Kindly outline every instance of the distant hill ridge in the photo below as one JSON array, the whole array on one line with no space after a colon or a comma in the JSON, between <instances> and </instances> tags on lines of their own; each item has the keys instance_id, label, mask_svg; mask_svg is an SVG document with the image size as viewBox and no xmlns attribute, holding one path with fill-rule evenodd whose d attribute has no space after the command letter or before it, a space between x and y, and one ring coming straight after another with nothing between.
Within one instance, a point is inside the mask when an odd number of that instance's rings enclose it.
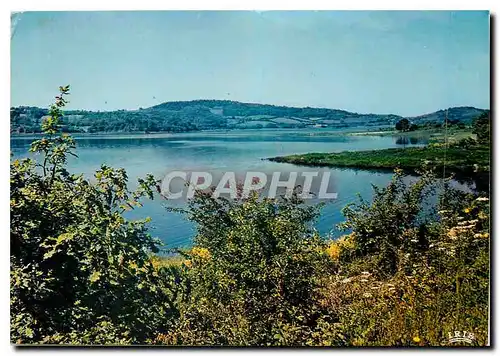
<instances>
[{"instance_id":1,"label":"distant hill ridge","mask_svg":"<svg viewBox=\"0 0 500 356\"><path fill-rule=\"evenodd\" d=\"M356 113L338 109L303 107L293 107L223 100L205 100L177 101L166 102L148 108L135 110L96 111L76 110L66 110L63 129L69 132L156 132L160 131L177 132L214 129L257 128L287 128L326 127L337 128L357 126L375 126L392 125L403 116L391 114L368 114ZM29 107L23 106L11 108L11 131L20 133L27 132L38 132L41 120L49 110L36 107ZM473 107L466 106L448 108L448 119L468 123L486 110ZM435 112L407 118L414 123L437 122L444 121L446 110L440 110Z\"/></svg>"},{"instance_id":2,"label":"distant hill ridge","mask_svg":"<svg viewBox=\"0 0 500 356\"><path fill-rule=\"evenodd\" d=\"M448 120L468 121L478 116L486 110L468 106L464 106L460 107L454 107L447 109L438 110L438 111L418 116L413 117L409 117L409 119L420 121L420 120L443 121L448 114Z\"/></svg>"}]
</instances>

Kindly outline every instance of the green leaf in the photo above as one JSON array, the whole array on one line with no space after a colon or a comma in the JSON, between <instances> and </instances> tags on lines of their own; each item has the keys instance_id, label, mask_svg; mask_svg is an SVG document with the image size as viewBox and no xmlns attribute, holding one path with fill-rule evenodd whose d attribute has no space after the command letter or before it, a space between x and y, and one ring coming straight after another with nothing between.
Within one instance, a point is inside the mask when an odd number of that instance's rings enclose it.
<instances>
[{"instance_id":1,"label":"green leaf","mask_svg":"<svg viewBox=\"0 0 500 356\"><path fill-rule=\"evenodd\" d=\"M99 280L100 279L101 273L97 271L94 271L89 278L90 282L94 283L95 282Z\"/></svg>"}]
</instances>

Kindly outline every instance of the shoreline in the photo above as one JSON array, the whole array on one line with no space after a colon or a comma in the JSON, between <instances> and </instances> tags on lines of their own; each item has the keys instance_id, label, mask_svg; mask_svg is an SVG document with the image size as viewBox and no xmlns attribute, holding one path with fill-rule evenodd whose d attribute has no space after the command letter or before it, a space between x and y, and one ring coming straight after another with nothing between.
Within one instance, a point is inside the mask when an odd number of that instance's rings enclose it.
<instances>
[{"instance_id":1,"label":"shoreline","mask_svg":"<svg viewBox=\"0 0 500 356\"><path fill-rule=\"evenodd\" d=\"M201 130L195 130L176 132L162 131L152 132L136 131L120 132L116 131L110 132L97 132L93 133L87 132L71 132L65 133L74 137L101 137L125 135L134 136L147 136L169 135L184 134L220 132L242 132L246 131L265 132L272 132L276 131L283 132L289 131L298 132L302 131L306 134L311 134L315 135L328 134L350 135L377 134L384 131L373 131L365 130L352 132L351 130L359 128L355 126L351 128L344 128L340 129L335 127L329 128L259 128L224 128ZM43 133L16 133L10 132L10 138L19 138L42 137Z\"/></svg>"}]
</instances>

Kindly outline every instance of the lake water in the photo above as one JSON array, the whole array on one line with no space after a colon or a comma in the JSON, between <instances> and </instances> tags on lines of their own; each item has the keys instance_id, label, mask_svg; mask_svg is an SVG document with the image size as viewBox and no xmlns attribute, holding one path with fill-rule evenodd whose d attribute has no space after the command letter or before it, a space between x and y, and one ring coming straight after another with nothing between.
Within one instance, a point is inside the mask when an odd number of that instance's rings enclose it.
<instances>
[{"instance_id":1,"label":"lake water","mask_svg":"<svg viewBox=\"0 0 500 356\"><path fill-rule=\"evenodd\" d=\"M148 172L161 179L168 171L199 168L233 171L273 171L300 170L291 165L266 161L262 159L275 156L313 152L338 152L348 150L363 150L401 147L401 140L396 137L358 136L341 134L337 131L321 129L299 130L246 130L222 132L205 132L170 134L140 135L117 135L77 137L77 158L70 157L68 165L71 172L84 174L89 177L104 163L115 168L122 167L126 169L131 183L135 183L138 177L144 177ZM341 209L347 204L357 200L356 194L360 193L363 198L371 200L372 192L371 184L386 185L393 174L349 169L329 169L339 198L330 202L323 208L321 216L315 226L321 234L340 235L334 226L343 220ZM169 247L189 246L195 232L194 226L181 215L165 210L166 200L159 199L154 201L144 201L144 207L132 212L130 217L139 218L148 216L152 218L151 229L152 235L159 238ZM31 139L27 137L11 137L11 150L15 158L27 156ZM409 145L420 144L416 140Z\"/></svg>"}]
</instances>

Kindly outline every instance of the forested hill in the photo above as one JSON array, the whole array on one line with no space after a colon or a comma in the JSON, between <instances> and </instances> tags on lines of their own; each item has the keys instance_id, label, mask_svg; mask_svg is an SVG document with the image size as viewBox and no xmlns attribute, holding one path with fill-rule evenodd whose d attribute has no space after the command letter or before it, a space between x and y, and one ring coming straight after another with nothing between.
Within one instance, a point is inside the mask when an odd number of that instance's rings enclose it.
<instances>
[{"instance_id":1,"label":"forested hill","mask_svg":"<svg viewBox=\"0 0 500 356\"><path fill-rule=\"evenodd\" d=\"M214 129L255 128L290 128L323 127L338 128L363 125L371 126L391 125L403 117L397 115L387 114L360 114L336 109L304 107L303 108L239 102L226 100L194 100L167 102L144 109L132 110L100 111L90 111L78 110L66 111L63 121L63 130L69 132L179 132ZM39 132L41 119L48 114L48 110L36 107L29 107L24 106L11 108L11 133L28 133ZM469 122L485 110L469 107L455 107L448 110L449 120L458 120L462 122ZM436 112L415 117L409 118L413 123L440 122L444 121L445 109Z\"/></svg>"},{"instance_id":2,"label":"forested hill","mask_svg":"<svg viewBox=\"0 0 500 356\"><path fill-rule=\"evenodd\" d=\"M469 123L473 119L477 117L485 111L485 110L472 107L454 107L447 110L441 110L431 113L409 118L411 120L425 122L423 121L444 122L446 115L450 121L457 121Z\"/></svg>"}]
</instances>

